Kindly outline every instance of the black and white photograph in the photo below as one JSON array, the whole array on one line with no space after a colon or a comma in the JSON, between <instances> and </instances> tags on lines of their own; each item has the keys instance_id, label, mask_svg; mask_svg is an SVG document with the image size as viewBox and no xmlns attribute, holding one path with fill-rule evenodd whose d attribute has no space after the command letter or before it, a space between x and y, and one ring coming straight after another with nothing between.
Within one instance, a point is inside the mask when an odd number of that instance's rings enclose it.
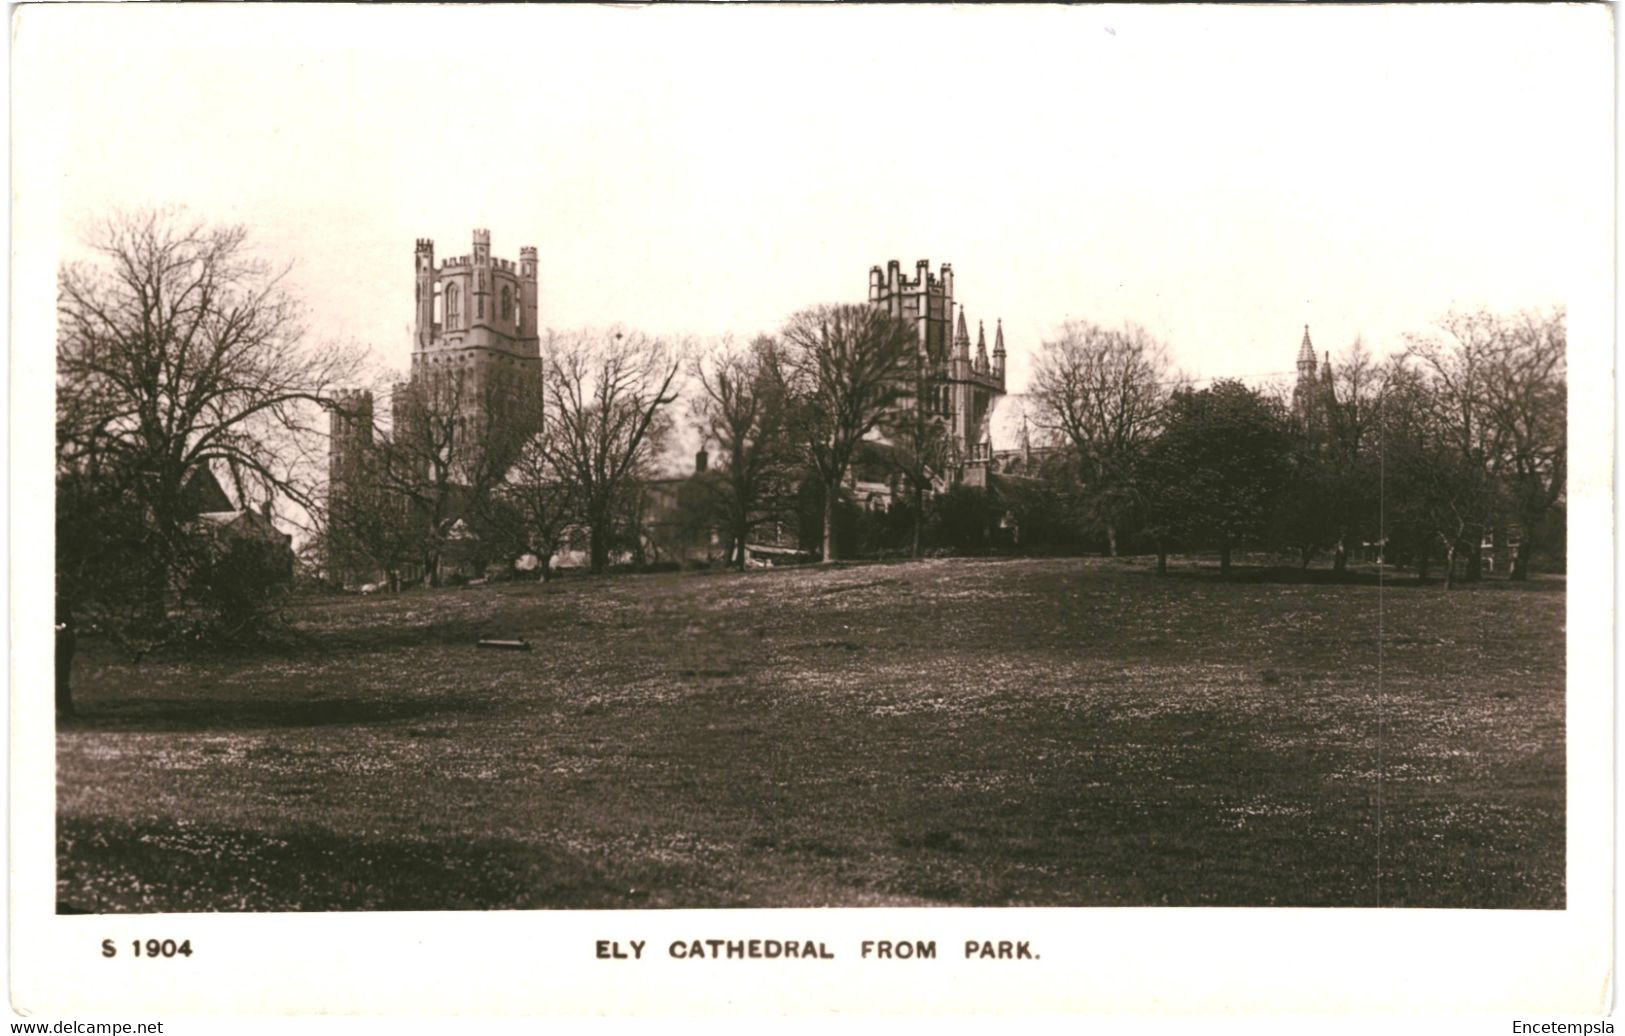
<instances>
[{"instance_id":1,"label":"black and white photograph","mask_svg":"<svg viewBox=\"0 0 1625 1036\"><path fill-rule=\"evenodd\" d=\"M946 1009L985 1009L1005 993L1061 1011L1181 1002L1147 975L1152 944L1185 942L1168 963L1259 952L1242 986L1186 990L1196 1010L1267 1009L1276 978L1296 1010L1374 1007L1327 991L1365 967L1458 970L1391 1003L1606 1011L1612 890L1613 10L1606 6L742 6L564 7L33 5L13 10L12 932L45 932L71 965L13 971L13 1009L130 1002L212 1010L383 1012L437 993L344 971L344 946L402 946L441 928L514 969L511 939L586 975L490 994L491 1011L629 1009L593 999L636 971L674 1003L720 982L761 1010L850 1010L899 982ZM1572 955L1573 968L1528 969L1536 943ZM1293 980L1323 937L1327 976ZM846 992L788 989L842 973Z\"/></svg>"}]
</instances>

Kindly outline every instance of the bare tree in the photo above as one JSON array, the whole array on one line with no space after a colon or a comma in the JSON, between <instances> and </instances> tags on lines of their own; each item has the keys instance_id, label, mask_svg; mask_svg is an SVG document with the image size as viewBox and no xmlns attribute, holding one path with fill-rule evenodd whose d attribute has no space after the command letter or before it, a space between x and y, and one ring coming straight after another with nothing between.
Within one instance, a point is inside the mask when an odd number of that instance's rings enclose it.
<instances>
[{"instance_id":1,"label":"bare tree","mask_svg":"<svg viewBox=\"0 0 1625 1036\"><path fill-rule=\"evenodd\" d=\"M772 340L763 336L744 348L727 339L694 360L692 374L700 390L693 402L693 410L707 440L718 445L716 484L729 531L728 563L743 569L746 561L746 543L756 526L781 514L791 505L795 459L789 434L789 411Z\"/></svg>"},{"instance_id":2,"label":"bare tree","mask_svg":"<svg viewBox=\"0 0 1625 1036\"><path fill-rule=\"evenodd\" d=\"M1135 324L1109 329L1085 321L1069 321L1050 339L1045 341L1035 362L1033 387L1040 423L1066 437L1076 449L1086 505L1106 534L1110 551L1115 557L1119 524L1134 510L1140 496L1135 467L1156 431L1168 398L1172 380L1166 346Z\"/></svg>"},{"instance_id":3,"label":"bare tree","mask_svg":"<svg viewBox=\"0 0 1625 1036\"><path fill-rule=\"evenodd\" d=\"M823 305L793 314L782 332L781 375L793 401L797 436L823 488L823 561L834 561L835 503L855 452L865 437L896 416L898 406L915 392L917 342L913 328L876 307L860 304Z\"/></svg>"},{"instance_id":4,"label":"bare tree","mask_svg":"<svg viewBox=\"0 0 1625 1036\"><path fill-rule=\"evenodd\" d=\"M579 510L571 480L563 476L555 467L543 431L526 442L503 484L495 495L495 499L509 508L509 513L518 524L515 537L536 554L539 561L538 578L544 581L552 579L552 559L557 554L568 528L578 520Z\"/></svg>"},{"instance_id":5,"label":"bare tree","mask_svg":"<svg viewBox=\"0 0 1625 1036\"><path fill-rule=\"evenodd\" d=\"M934 393L923 372L923 359L916 380L918 387L914 393L914 405L907 408L895 423L890 460L910 488L912 517L911 556L917 558L921 555L925 513L925 494L945 483L945 476L951 463L954 444L945 415L930 406Z\"/></svg>"},{"instance_id":6,"label":"bare tree","mask_svg":"<svg viewBox=\"0 0 1625 1036\"><path fill-rule=\"evenodd\" d=\"M58 273L58 474L78 477L88 472L117 485L130 513L139 515L139 549L124 562L139 571L143 614L155 631L165 625L166 602L197 538L185 490L190 478L202 467L224 472L244 506L262 505L280 496L302 506L314 505L322 452L321 403L338 386L352 381L360 369L360 353L347 347L306 347L297 303L282 288L283 273L253 253L243 227L209 227L173 210L112 216L94 228L87 241L96 258L64 265ZM101 574L81 571L71 557L59 557L63 606L68 615L107 601Z\"/></svg>"},{"instance_id":7,"label":"bare tree","mask_svg":"<svg viewBox=\"0 0 1625 1036\"><path fill-rule=\"evenodd\" d=\"M319 512L322 556L330 578L343 579L342 573L378 570L391 591L400 589L403 568L409 561L420 560L421 530L412 506L412 499L395 487L401 472L412 467L401 458L390 440L378 434L372 441L349 450L340 477L330 484L324 508Z\"/></svg>"},{"instance_id":8,"label":"bare tree","mask_svg":"<svg viewBox=\"0 0 1625 1036\"><path fill-rule=\"evenodd\" d=\"M1449 424L1450 411L1433 398L1438 386L1405 355L1388 363L1378 401L1377 444L1380 459L1381 503L1385 555L1392 549L1414 553L1419 580L1427 582L1432 558L1441 556L1446 566L1446 588L1454 587L1458 560L1481 542L1485 517L1494 507L1495 487L1485 468L1460 449L1455 429Z\"/></svg>"},{"instance_id":9,"label":"bare tree","mask_svg":"<svg viewBox=\"0 0 1625 1036\"><path fill-rule=\"evenodd\" d=\"M1503 481L1522 533L1513 562L1512 579L1527 579L1529 556L1548 513L1563 502L1566 490L1567 422L1566 361L1566 314L1560 306L1547 311L1526 311L1503 320L1486 358L1485 400L1490 418L1499 429L1499 451L1491 463L1497 475Z\"/></svg>"},{"instance_id":10,"label":"bare tree","mask_svg":"<svg viewBox=\"0 0 1625 1036\"><path fill-rule=\"evenodd\" d=\"M544 351L544 451L550 466L570 487L590 534L591 572L602 573L608 562L618 508L628 486L645 476L648 459L670 431L671 421L667 408L678 398L678 377L685 361L685 348L635 332L613 331L601 334L550 335Z\"/></svg>"},{"instance_id":11,"label":"bare tree","mask_svg":"<svg viewBox=\"0 0 1625 1036\"><path fill-rule=\"evenodd\" d=\"M470 366L451 364L444 369L419 375L396 388L390 437L378 448L373 472L383 490L404 501L413 526L416 551L429 585L439 585L442 558L452 537L485 507L495 489L502 483L526 438L541 423L535 409L541 404L532 380L516 376L486 377Z\"/></svg>"},{"instance_id":12,"label":"bare tree","mask_svg":"<svg viewBox=\"0 0 1625 1036\"><path fill-rule=\"evenodd\" d=\"M1406 362L1414 365L1428 388L1418 396L1441 443L1455 451L1464 469L1481 473L1482 491L1476 492L1461 517L1469 582L1481 577L1483 536L1499 525L1498 507L1509 493L1524 524L1524 537L1532 537L1541 516L1562 497L1566 468L1566 404L1564 319L1561 309L1548 314L1526 313L1510 319L1483 310L1448 312L1430 332L1407 336ZM1528 561L1526 549L1516 564L1522 574Z\"/></svg>"}]
</instances>

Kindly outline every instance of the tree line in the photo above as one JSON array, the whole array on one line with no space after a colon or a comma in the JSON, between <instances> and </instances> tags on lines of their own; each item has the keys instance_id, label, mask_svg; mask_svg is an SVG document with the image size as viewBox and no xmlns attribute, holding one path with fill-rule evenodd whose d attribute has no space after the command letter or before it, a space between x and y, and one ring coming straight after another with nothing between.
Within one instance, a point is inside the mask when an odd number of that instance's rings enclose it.
<instances>
[{"instance_id":1,"label":"tree line","mask_svg":"<svg viewBox=\"0 0 1625 1036\"><path fill-rule=\"evenodd\" d=\"M1413 565L1424 582L1441 565L1447 586L1481 577L1485 541L1512 549L1511 578L1526 579L1535 549L1561 550L1566 478L1566 339L1564 311L1557 308L1502 314L1480 311L1446 313L1434 327L1406 335L1402 348L1380 361L1358 339L1327 365L1301 377L1290 397L1223 379L1199 390L1171 369L1166 348L1138 328L1071 323L1043 344L1035 365L1033 392L1039 422L1061 447L1062 458L1042 472L1077 528L1099 533L1114 554L1125 531L1165 569L1169 550L1217 549L1222 571L1229 572L1232 549L1242 545L1295 553L1303 566L1328 553L1341 573L1354 547L1370 543L1386 562Z\"/></svg>"},{"instance_id":2,"label":"tree line","mask_svg":"<svg viewBox=\"0 0 1625 1036\"><path fill-rule=\"evenodd\" d=\"M433 580L447 551L471 548L494 560L532 551L546 560L570 528L586 529L591 568L601 572L634 531L645 488L687 405L719 463L688 495L687 512L726 528L730 561L743 566L745 542L769 515L782 518L812 483L834 504L860 446L915 388L912 330L863 305L815 307L792 316L779 335L707 348L633 331L549 333L533 376L479 377L470 369L413 378L395 387L385 425L348 390L366 378L367 356L351 344L310 340L301 303L286 290L286 270L266 263L241 227L213 227L170 210L113 216L90 230L88 259L63 264L58 279L56 454L56 616L71 659L74 630L94 626L136 658L181 639L228 640L263 629L288 581L280 538L231 535L202 519L228 505L296 528L310 557L397 572L410 561ZM333 466L327 431L335 416L341 426L367 429ZM215 479L226 485L230 505L204 500Z\"/></svg>"},{"instance_id":3,"label":"tree line","mask_svg":"<svg viewBox=\"0 0 1625 1036\"><path fill-rule=\"evenodd\" d=\"M92 624L137 656L186 636L228 638L258 629L288 582L276 543L223 535L198 519L197 472L223 473L236 503L299 526L307 551L321 562L398 574L409 565L434 581L448 552L471 552L478 563L535 554L542 579L570 530L585 530L591 570L604 571L617 551L638 548L652 478L683 420L696 427L715 463L679 487L678 518L695 529L720 531L726 562L740 567L764 525L788 526L826 562L849 552L985 548L1004 533L1018 549L1144 551L1218 550L1223 570L1239 545L1295 551L1304 564L1327 552L1340 570L1354 545L1379 542L1387 560L1443 567L1447 583L1479 577L1484 538L1517 534L1514 578L1527 576L1532 548L1560 537L1567 457L1564 312L1452 313L1381 361L1356 342L1295 401L1226 380L1198 389L1172 370L1167 347L1139 327L1065 323L1038 351L1032 389L1038 449L980 489L951 485L962 463L913 328L866 304L822 305L795 312L776 333L706 345L623 330L548 334L532 373L482 378L460 367L398 385L387 426L346 392L368 369L363 351L343 343L311 342L283 275L255 254L242 227L212 228L171 211L110 218L92 233L93 259L63 265L58 276L56 491L57 621L65 631ZM849 498L858 476L888 484L890 507L871 511ZM330 468L327 428L332 419L358 434Z\"/></svg>"},{"instance_id":4,"label":"tree line","mask_svg":"<svg viewBox=\"0 0 1625 1036\"><path fill-rule=\"evenodd\" d=\"M793 314L779 334L706 346L616 329L600 332L550 332L544 336L539 364L483 381L466 366L416 377L396 390L393 427L376 425L328 493L322 531L324 549L353 568L397 573L408 563L434 584L448 551L460 546L477 568L532 553L545 580L569 530L585 531L590 571L603 572L617 552L638 552L649 507L645 492L686 413L715 464L679 488L675 517L695 531L721 530L727 563L743 568L747 543L764 522L799 524L801 504L810 488L823 509L821 556L833 560L838 548L833 532L844 481L871 434L895 425L900 403L913 394L917 363L913 328L867 305L826 305ZM331 404L344 417L345 401Z\"/></svg>"}]
</instances>

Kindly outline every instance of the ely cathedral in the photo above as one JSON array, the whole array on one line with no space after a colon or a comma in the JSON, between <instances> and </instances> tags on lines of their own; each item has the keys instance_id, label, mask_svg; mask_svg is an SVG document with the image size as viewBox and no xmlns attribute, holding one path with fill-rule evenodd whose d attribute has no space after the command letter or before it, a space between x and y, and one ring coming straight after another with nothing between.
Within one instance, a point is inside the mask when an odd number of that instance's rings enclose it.
<instances>
[{"instance_id":1,"label":"ely cathedral","mask_svg":"<svg viewBox=\"0 0 1625 1036\"><path fill-rule=\"evenodd\" d=\"M478 468L506 470L535 421L541 366L539 343L537 248L521 247L518 261L492 257L489 230L474 230L471 253L436 262L433 240L418 239L414 255L415 303L409 379L394 386L391 395L392 438L420 466L424 480L446 479L455 484L470 485ZM340 392L330 413L329 504L336 511L362 479L374 441L374 399L369 391Z\"/></svg>"},{"instance_id":2,"label":"ely cathedral","mask_svg":"<svg viewBox=\"0 0 1625 1036\"><path fill-rule=\"evenodd\" d=\"M1006 350L1001 321L996 322L994 345L990 355L983 325L979 320L974 358L962 305L956 315L952 264L942 263L939 274L932 274L927 260L919 260L912 280L903 275L898 261L891 260L884 271L876 265L869 272L868 301L916 327L919 351L926 359L926 392L922 403L928 411L945 419L950 439L949 480L985 487L992 454L990 419L995 402L1005 394Z\"/></svg>"},{"instance_id":3,"label":"ely cathedral","mask_svg":"<svg viewBox=\"0 0 1625 1036\"><path fill-rule=\"evenodd\" d=\"M465 487L508 467L539 419L541 369L537 248L522 246L517 261L492 257L489 230L474 230L471 253L436 261L434 242L419 238L414 252L414 310L409 378L393 386L390 403L392 445L422 471L411 476ZM950 443L940 483L986 486L993 453L990 430L993 407L1005 393L1006 349L1001 321L996 321L990 351L984 326L978 322L974 351L963 307L956 308L953 268L945 262L935 274L922 259L909 279L896 261L870 270L867 302L914 326L925 367L925 393L916 403L943 421ZM380 494L364 492L375 480L369 466L375 453L374 399L369 391L340 392L330 413L329 503L334 513L386 506ZM348 582L365 576L334 555L329 565Z\"/></svg>"},{"instance_id":4,"label":"ely cathedral","mask_svg":"<svg viewBox=\"0 0 1625 1036\"><path fill-rule=\"evenodd\" d=\"M520 404L535 398L541 365L539 346L537 250L534 246L522 247L518 262L491 257L489 230L474 230L471 254L447 258L437 265L433 240L418 239L415 254L415 302L410 379L394 386L390 405L396 436L419 433L426 407L449 415L456 425L446 433L457 455L453 465L464 469L485 459L474 456L474 446L493 437L480 432L504 421L523 421ZM373 404L370 392L343 393L331 417L330 484L342 488L351 453L371 444Z\"/></svg>"}]
</instances>

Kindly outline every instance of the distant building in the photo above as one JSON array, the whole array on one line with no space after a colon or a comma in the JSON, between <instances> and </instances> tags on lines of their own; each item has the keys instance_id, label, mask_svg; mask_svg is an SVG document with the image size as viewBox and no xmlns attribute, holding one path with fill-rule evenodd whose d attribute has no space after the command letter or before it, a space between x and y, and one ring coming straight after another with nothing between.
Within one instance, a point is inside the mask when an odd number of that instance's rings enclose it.
<instances>
[{"instance_id":1,"label":"distant building","mask_svg":"<svg viewBox=\"0 0 1625 1036\"><path fill-rule=\"evenodd\" d=\"M537 251L534 246L521 247L519 262L491 257L489 230L475 229L471 254L447 258L437 266L432 239L417 240L414 333L410 380L395 387L392 397L393 433L398 437L412 433L415 409L425 407L456 414L465 432L452 464L465 476L475 463L487 462L505 469L513 459L476 456L499 438L511 449L523 436L511 434L513 422L534 422L539 400L540 372ZM503 429L501 437L488 434L490 429Z\"/></svg>"},{"instance_id":2,"label":"distant building","mask_svg":"<svg viewBox=\"0 0 1625 1036\"><path fill-rule=\"evenodd\" d=\"M422 439L428 420L455 422L450 478L455 483L467 483L477 466L506 470L526 432L541 416L537 248L523 246L516 261L491 257L489 230L474 230L471 253L436 262L433 240L417 239L415 253L415 302L410 377L394 386L391 396L391 435L398 444ZM329 495L331 505L356 488L374 443L375 404L371 392L339 392L330 411ZM327 566L333 577L346 584L374 576L330 555ZM430 479L433 450L423 449L424 478Z\"/></svg>"},{"instance_id":3,"label":"distant building","mask_svg":"<svg viewBox=\"0 0 1625 1036\"><path fill-rule=\"evenodd\" d=\"M1309 327L1306 323L1296 361L1297 377L1292 396L1292 414L1305 434L1314 438L1324 433L1328 416L1327 411L1333 389L1332 371L1328 352L1323 365L1318 363L1311 340Z\"/></svg>"},{"instance_id":4,"label":"distant building","mask_svg":"<svg viewBox=\"0 0 1625 1036\"><path fill-rule=\"evenodd\" d=\"M272 504L267 500L257 509L246 505L246 501L233 500L209 465L199 465L189 472L182 484L181 497L187 511L197 528L209 530L229 541L246 541L264 543L285 566L287 578L292 579L294 557L291 535L283 532L276 526Z\"/></svg>"},{"instance_id":5,"label":"distant building","mask_svg":"<svg viewBox=\"0 0 1625 1036\"><path fill-rule=\"evenodd\" d=\"M1001 321L997 321L992 352L988 351L983 323L979 322L974 358L963 306L955 313L954 277L951 263L942 263L939 274L931 274L928 260L918 260L914 279L903 276L898 260L890 261L884 271L879 265L870 268L868 301L916 327L919 351L926 359L926 386L921 404L928 412L945 417L950 435L950 456L945 481L985 487L992 454L989 420L995 401L1005 393L1006 350Z\"/></svg>"},{"instance_id":6,"label":"distant building","mask_svg":"<svg viewBox=\"0 0 1625 1036\"><path fill-rule=\"evenodd\" d=\"M472 472L506 470L513 458L490 451L516 449L540 417L541 373L537 249L522 247L517 262L491 257L489 231L474 230L471 254L436 261L433 241L421 238L416 243L413 342L409 378L392 388L390 438L395 458L424 456L424 479L446 472L432 470L434 451L409 449L431 414L456 420L459 446L449 452L450 482L461 491L474 484ZM952 265L944 263L936 275L922 259L913 278L904 277L896 260L870 271L868 302L913 325L925 367L924 392L915 403L943 420L950 442L937 479L942 489L957 483L985 487L994 468L993 412L1005 392L1006 345L1001 322L997 319L990 351L984 324L979 321L974 351L963 306L956 308ZM714 560L727 551L723 536L697 503L706 474L703 449L694 473L643 480L627 502L642 532L623 545L626 560L669 561ZM368 478L377 453L375 401L368 391L339 392L330 408L329 511L365 517L393 504ZM881 457L854 464L848 481L856 499L867 510L886 510L899 491L898 476ZM384 577L336 539L326 558L330 578L354 585ZM796 514L789 513L753 538L751 550L798 558L804 553L793 543ZM573 530L560 553L558 565L569 568L585 548L584 530ZM465 523L447 530L447 540L465 547L474 535ZM426 575L407 561L396 572L407 583ZM442 566L467 566L452 548L442 555ZM494 428L506 434L481 436L477 430ZM456 523L454 505L446 520Z\"/></svg>"}]
</instances>

